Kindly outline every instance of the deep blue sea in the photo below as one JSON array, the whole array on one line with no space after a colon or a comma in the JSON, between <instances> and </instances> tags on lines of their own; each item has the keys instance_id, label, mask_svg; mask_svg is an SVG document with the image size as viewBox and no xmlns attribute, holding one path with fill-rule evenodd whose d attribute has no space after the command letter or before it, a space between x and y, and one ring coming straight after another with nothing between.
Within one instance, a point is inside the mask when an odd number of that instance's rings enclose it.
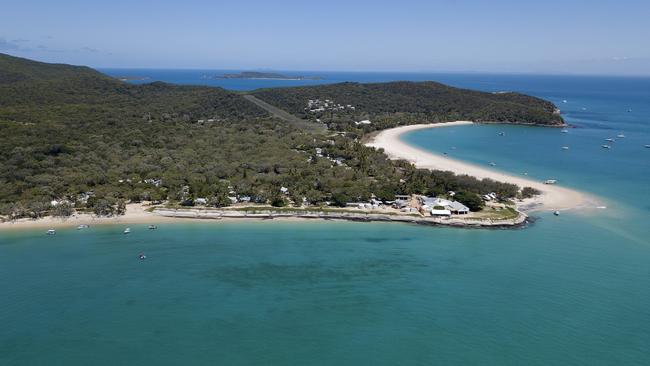
<instances>
[{"instance_id":1,"label":"deep blue sea","mask_svg":"<svg viewBox=\"0 0 650 366\"><path fill-rule=\"evenodd\" d=\"M557 129L511 126L469 126L420 131L404 137L410 143L480 165L494 160L496 169L540 179L555 178L561 184L601 196L608 208L589 212L563 212L559 217L539 213L533 226L516 230L491 230L436 228L397 224L322 222L220 222L161 224L156 232L134 224L131 235L122 235L123 227L109 226L62 230L50 238L40 231L0 231L0 365L450 365L650 365L650 150L643 147L650 142L650 79L558 76L317 73L330 81L436 80L456 86L492 91L516 90L554 101L573 126L566 135ZM136 70L130 75L183 84L214 83L237 90L308 82L249 80L202 80L203 71ZM610 150L601 149L605 138L616 138ZM136 259L140 250L148 254L146 261ZM127 71L103 70L124 77Z\"/></svg>"}]
</instances>

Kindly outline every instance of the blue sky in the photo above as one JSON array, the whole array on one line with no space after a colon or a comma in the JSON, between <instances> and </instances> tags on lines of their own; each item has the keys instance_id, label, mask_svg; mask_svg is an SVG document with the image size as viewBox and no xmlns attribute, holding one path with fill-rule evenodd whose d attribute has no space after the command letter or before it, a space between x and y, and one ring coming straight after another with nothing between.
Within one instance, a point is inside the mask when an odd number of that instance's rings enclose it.
<instances>
[{"instance_id":1,"label":"blue sky","mask_svg":"<svg viewBox=\"0 0 650 366\"><path fill-rule=\"evenodd\" d=\"M103 67L246 69L382 71L453 71L615 74L650 74L650 1L633 0L603 1L560 0L528 1L524 0L386 1L249 1L214 1L196 0L174 1L103 0L3 1L0 16L0 52L51 62L61 62Z\"/></svg>"}]
</instances>

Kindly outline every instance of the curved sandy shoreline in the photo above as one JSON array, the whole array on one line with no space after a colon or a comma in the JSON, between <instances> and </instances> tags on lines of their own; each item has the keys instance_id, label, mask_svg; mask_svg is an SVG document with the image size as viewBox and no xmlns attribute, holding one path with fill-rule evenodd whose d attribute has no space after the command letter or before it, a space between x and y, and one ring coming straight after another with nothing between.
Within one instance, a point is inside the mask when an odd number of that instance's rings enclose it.
<instances>
[{"instance_id":1,"label":"curved sandy shoreline","mask_svg":"<svg viewBox=\"0 0 650 366\"><path fill-rule=\"evenodd\" d=\"M571 189L555 185L547 185L542 182L493 170L439 155L409 145L401 139L401 135L416 130L474 124L468 120L433 124L423 124L403 126L381 131L365 145L382 149L392 159L402 159L412 162L416 167L420 168L451 171L457 174L466 174L480 179L489 178L498 181L516 184L522 188L527 186L532 187L542 192L542 194L532 199L525 200L517 204L519 209L525 211L548 210L565 210L579 208L589 208L597 206L597 201L593 196Z\"/></svg>"}]
</instances>

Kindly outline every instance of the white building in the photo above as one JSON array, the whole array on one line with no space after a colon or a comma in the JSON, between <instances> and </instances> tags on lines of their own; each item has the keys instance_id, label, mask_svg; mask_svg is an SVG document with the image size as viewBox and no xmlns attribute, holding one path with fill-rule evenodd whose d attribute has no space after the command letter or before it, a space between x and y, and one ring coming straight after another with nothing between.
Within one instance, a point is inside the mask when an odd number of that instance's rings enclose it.
<instances>
[{"instance_id":1,"label":"white building","mask_svg":"<svg viewBox=\"0 0 650 366\"><path fill-rule=\"evenodd\" d=\"M433 215L435 210L439 214L445 214L438 211L448 211L452 214L468 214L470 211L468 207L457 201L451 201L446 199L440 198L435 198L427 197L423 199L423 207L432 208L431 213ZM441 206L444 209L440 209Z\"/></svg>"}]
</instances>

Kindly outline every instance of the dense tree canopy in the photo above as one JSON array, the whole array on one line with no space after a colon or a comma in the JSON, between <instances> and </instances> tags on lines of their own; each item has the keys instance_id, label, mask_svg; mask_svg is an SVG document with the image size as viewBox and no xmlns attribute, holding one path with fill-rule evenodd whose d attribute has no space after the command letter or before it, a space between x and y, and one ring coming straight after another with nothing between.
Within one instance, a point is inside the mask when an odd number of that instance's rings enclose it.
<instances>
[{"instance_id":1,"label":"dense tree canopy","mask_svg":"<svg viewBox=\"0 0 650 366\"><path fill-rule=\"evenodd\" d=\"M368 200L372 195L391 201L396 194L438 194L453 190L482 194L495 191L502 197L514 197L518 190L517 186L443 172L420 170L403 161L391 161L380 151L364 146L350 134L321 133L302 129L275 118L238 94L217 88L171 85L159 82L145 85L131 85L105 76L89 68L39 63L0 54L0 210L0 214L16 217L41 215L46 212L59 215L70 215L68 204L55 210L51 200L69 202L77 208L103 215L120 213L126 201L154 200L193 204L197 198L206 198L211 206L229 206L232 197L248 197L255 202L265 202L280 206L290 203L322 204L326 201L342 205L349 201ZM405 96L390 107L358 103L370 113L379 113L412 100ZM428 97L414 97L414 105L425 103ZM277 103L295 113L296 109Z\"/></svg>"},{"instance_id":2,"label":"dense tree canopy","mask_svg":"<svg viewBox=\"0 0 650 366\"><path fill-rule=\"evenodd\" d=\"M254 96L303 118L328 124L331 129L348 130L361 128L365 131L377 130L406 124L463 120L486 122L524 123L546 125L562 125L564 122L553 104L541 99L517 93L491 93L455 88L435 82L398 82L365 84L348 82L346 83L288 88L261 89L254 92ZM368 119L373 123L366 125L358 125L353 123Z\"/></svg>"}]
</instances>

